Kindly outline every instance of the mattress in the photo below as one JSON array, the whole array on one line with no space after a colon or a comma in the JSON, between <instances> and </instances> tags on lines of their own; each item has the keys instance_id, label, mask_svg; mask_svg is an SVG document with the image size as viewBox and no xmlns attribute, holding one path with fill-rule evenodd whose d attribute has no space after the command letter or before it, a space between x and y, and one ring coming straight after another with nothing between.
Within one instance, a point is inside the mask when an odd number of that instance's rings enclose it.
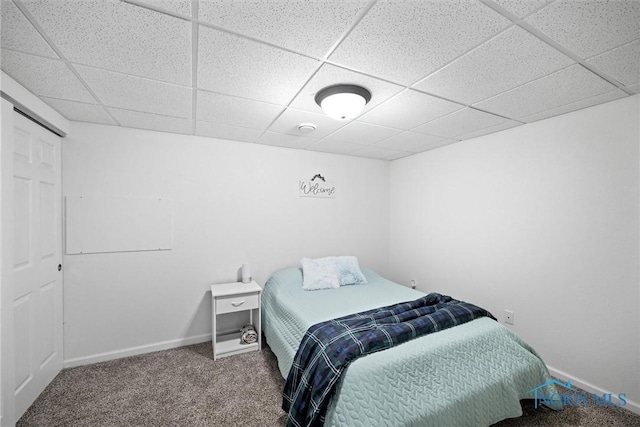
<instances>
[{"instance_id":1,"label":"mattress","mask_svg":"<svg viewBox=\"0 0 640 427\"><path fill-rule=\"evenodd\" d=\"M551 379L544 363L534 350L521 339L497 322L488 318L481 318L456 327L421 337L387 350L365 356L353 362L344 372L326 414L325 426L474 426L489 425L504 419L523 415L519 400L534 397L532 390ZM289 268L274 274L266 284L262 296L262 327L267 342L277 358L280 372L286 378L299 344L307 329L312 325L329 319L421 297L423 293L394 283L367 269L362 269L369 283L365 285L344 286L337 289L306 291L302 289L302 272L300 268Z\"/></svg>"}]
</instances>

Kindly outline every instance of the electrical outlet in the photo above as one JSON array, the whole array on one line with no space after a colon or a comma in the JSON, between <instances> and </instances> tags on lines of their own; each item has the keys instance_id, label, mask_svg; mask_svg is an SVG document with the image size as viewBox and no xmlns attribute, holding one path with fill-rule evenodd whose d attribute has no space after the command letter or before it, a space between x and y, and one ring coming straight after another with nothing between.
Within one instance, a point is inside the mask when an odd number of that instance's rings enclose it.
<instances>
[{"instance_id":1,"label":"electrical outlet","mask_svg":"<svg viewBox=\"0 0 640 427\"><path fill-rule=\"evenodd\" d=\"M514 325L514 312L509 310L505 310L505 314L504 321L506 324Z\"/></svg>"},{"instance_id":2,"label":"electrical outlet","mask_svg":"<svg viewBox=\"0 0 640 427\"><path fill-rule=\"evenodd\" d=\"M417 280L413 279L411 281L411 287L412 289L416 289L416 281Z\"/></svg>"}]
</instances>

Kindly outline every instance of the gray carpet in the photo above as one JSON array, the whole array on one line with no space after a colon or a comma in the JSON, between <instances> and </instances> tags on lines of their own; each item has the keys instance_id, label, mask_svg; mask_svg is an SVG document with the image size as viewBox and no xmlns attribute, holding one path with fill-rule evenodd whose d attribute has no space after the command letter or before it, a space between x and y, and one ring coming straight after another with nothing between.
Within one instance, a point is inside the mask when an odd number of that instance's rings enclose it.
<instances>
[{"instance_id":1,"label":"gray carpet","mask_svg":"<svg viewBox=\"0 0 640 427\"><path fill-rule=\"evenodd\" d=\"M284 426L285 418L280 406L284 382L279 373L273 353L267 347L262 351L212 361L210 342L91 365L63 370L47 388L17 423L18 427L36 426L40 427L57 426L73 427L162 426ZM570 408L557 412L544 408L534 409L532 404L523 402L524 417L502 421L495 427L530 426L606 426L621 427L640 426L640 416L620 408L602 408L590 407Z\"/></svg>"}]
</instances>

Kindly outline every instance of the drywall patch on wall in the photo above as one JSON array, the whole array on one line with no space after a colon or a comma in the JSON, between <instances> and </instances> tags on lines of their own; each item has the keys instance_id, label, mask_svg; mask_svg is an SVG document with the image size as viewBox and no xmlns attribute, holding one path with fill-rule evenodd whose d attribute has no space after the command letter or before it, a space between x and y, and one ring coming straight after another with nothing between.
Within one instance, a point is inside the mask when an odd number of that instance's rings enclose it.
<instances>
[{"instance_id":1,"label":"drywall patch on wall","mask_svg":"<svg viewBox=\"0 0 640 427\"><path fill-rule=\"evenodd\" d=\"M171 200L161 197L123 197L108 195L100 195L86 196L65 196L66 236L66 254L76 254L141 251L171 250L173 237L173 205Z\"/></svg>"}]
</instances>

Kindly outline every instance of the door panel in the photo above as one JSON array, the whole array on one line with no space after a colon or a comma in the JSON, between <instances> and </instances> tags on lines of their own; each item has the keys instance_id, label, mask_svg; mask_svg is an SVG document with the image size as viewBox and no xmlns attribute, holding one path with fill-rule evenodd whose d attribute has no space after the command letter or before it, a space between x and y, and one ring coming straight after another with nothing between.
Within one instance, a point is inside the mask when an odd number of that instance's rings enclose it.
<instances>
[{"instance_id":1,"label":"door panel","mask_svg":"<svg viewBox=\"0 0 640 427\"><path fill-rule=\"evenodd\" d=\"M29 265L31 257L31 222L29 216L32 196L31 185L31 179L14 176L14 215L13 238L14 247L13 258L14 272Z\"/></svg>"},{"instance_id":2,"label":"door panel","mask_svg":"<svg viewBox=\"0 0 640 427\"><path fill-rule=\"evenodd\" d=\"M56 206L56 187L50 183L41 182L39 194L40 196L40 222L39 226L40 232L40 245L39 252L41 261L56 256L56 244L55 221L56 219L54 214Z\"/></svg>"},{"instance_id":3,"label":"door panel","mask_svg":"<svg viewBox=\"0 0 640 427\"><path fill-rule=\"evenodd\" d=\"M14 127L14 158L21 158L22 163L31 163L31 152L30 135L28 131L23 130L19 128Z\"/></svg>"},{"instance_id":4,"label":"door panel","mask_svg":"<svg viewBox=\"0 0 640 427\"><path fill-rule=\"evenodd\" d=\"M31 344L32 338L30 317L31 319L31 299L29 294L15 301L13 310L14 314L14 359L15 379L16 389L19 390L31 381ZM18 355L23 355L23 357L18 357Z\"/></svg>"},{"instance_id":5,"label":"door panel","mask_svg":"<svg viewBox=\"0 0 640 427\"><path fill-rule=\"evenodd\" d=\"M40 331L39 338L39 355L38 362L42 366L49 362L49 360L56 355L55 331L56 323L56 281L45 284L40 289L40 295L38 311L38 330Z\"/></svg>"}]
</instances>

